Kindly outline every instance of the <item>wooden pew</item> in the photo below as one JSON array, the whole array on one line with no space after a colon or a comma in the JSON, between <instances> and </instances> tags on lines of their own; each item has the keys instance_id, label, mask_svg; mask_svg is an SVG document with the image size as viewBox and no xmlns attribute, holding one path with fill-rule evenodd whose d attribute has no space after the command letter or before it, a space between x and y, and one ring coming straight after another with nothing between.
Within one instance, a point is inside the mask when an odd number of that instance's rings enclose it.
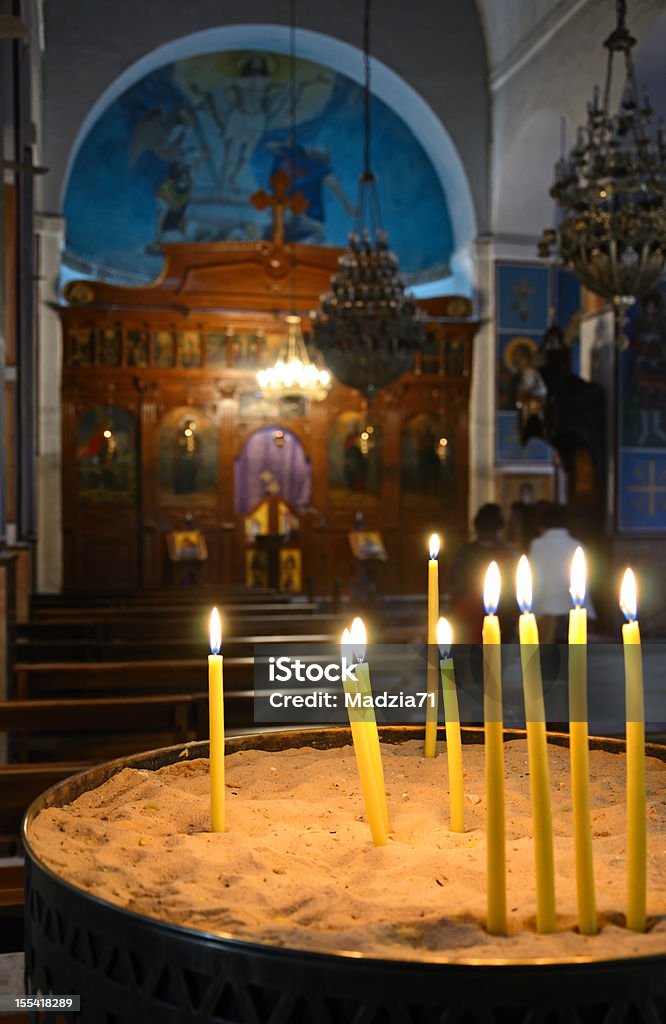
<instances>
[{"instance_id":1,"label":"wooden pew","mask_svg":"<svg viewBox=\"0 0 666 1024\"><path fill-rule=\"evenodd\" d=\"M48 621L59 622L82 619L106 620L136 618L148 620L166 616L186 615L189 617L209 614L211 607L216 604L228 615L250 611L257 613L269 614L279 611L301 615L319 610L315 602L289 602L275 601L259 603L229 603L219 600L191 602L181 608L171 603L125 606L91 606L86 604L35 610L31 615L32 621Z\"/></svg>"},{"instance_id":2,"label":"wooden pew","mask_svg":"<svg viewBox=\"0 0 666 1024\"><path fill-rule=\"evenodd\" d=\"M164 638L119 639L110 641L95 641L83 638L69 638L63 636L50 639L30 639L18 638L14 647L18 660L27 662L88 660L95 661L118 660L133 661L144 660L191 660L204 657L207 651L206 638L200 638L195 641L185 638ZM224 653L227 658L252 655L256 645L269 644L279 646L286 644L298 644L306 648L311 644L338 644L340 632L332 632L285 635L275 634L225 638Z\"/></svg>"},{"instance_id":3,"label":"wooden pew","mask_svg":"<svg viewBox=\"0 0 666 1024\"><path fill-rule=\"evenodd\" d=\"M195 738L195 696L208 696L203 693L199 695L181 694L118 698L13 700L0 702L0 731L18 739L13 752L21 761L34 760L35 745L28 742L29 737L49 735L49 744L36 745L40 761L56 760L66 753L68 762L80 761L88 763L119 756L142 749L181 742ZM80 734L88 734L83 741Z\"/></svg>"},{"instance_id":4,"label":"wooden pew","mask_svg":"<svg viewBox=\"0 0 666 1024\"><path fill-rule=\"evenodd\" d=\"M81 763L65 763L6 765L0 767L0 843L16 845L20 831L20 824L25 811L35 798L56 783L82 770Z\"/></svg>"}]
</instances>

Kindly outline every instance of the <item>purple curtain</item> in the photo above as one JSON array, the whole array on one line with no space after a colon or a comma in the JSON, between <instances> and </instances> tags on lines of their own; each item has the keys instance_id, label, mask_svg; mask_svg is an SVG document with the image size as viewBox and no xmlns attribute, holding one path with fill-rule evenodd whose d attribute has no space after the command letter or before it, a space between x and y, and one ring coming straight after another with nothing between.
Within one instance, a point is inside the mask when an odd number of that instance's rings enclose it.
<instances>
[{"instance_id":1,"label":"purple curtain","mask_svg":"<svg viewBox=\"0 0 666 1024\"><path fill-rule=\"evenodd\" d=\"M270 427L261 429L250 436L235 463L235 506L238 513L245 515L258 505L267 493L271 493L271 485L295 511L300 511L311 505L311 465L299 440L288 431L281 428ZM284 442L281 448L276 445L274 436L276 429L282 430Z\"/></svg>"}]
</instances>

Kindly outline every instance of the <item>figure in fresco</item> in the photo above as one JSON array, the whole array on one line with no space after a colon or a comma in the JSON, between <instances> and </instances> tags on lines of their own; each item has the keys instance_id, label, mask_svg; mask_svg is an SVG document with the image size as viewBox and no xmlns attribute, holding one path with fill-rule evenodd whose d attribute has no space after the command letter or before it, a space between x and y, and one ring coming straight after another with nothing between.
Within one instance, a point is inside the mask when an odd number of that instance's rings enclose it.
<instances>
[{"instance_id":1,"label":"figure in fresco","mask_svg":"<svg viewBox=\"0 0 666 1024\"><path fill-rule=\"evenodd\" d=\"M297 241L317 245L322 244L325 234L325 209L323 192L325 187L336 197L351 218L356 214L355 207L349 202L339 181L332 169L330 149L317 145L305 148L297 143L292 143L288 138L282 141L268 141L265 146L274 156L269 181L277 173L282 172L289 178L288 197L298 193L304 197L308 204L305 211L297 214L288 209L285 218L285 237L287 241ZM270 230L265 236L270 238Z\"/></svg>"},{"instance_id":2,"label":"figure in fresco","mask_svg":"<svg viewBox=\"0 0 666 1024\"><path fill-rule=\"evenodd\" d=\"M638 318L630 342L630 350L634 355L633 371L631 379L631 391L640 415L640 432L636 442L639 446L651 441L663 446L666 441L664 414L666 410L666 322L663 315L663 296L654 290L646 295L642 304L642 315Z\"/></svg>"},{"instance_id":3,"label":"figure in fresco","mask_svg":"<svg viewBox=\"0 0 666 1024\"><path fill-rule=\"evenodd\" d=\"M254 152L268 128L286 114L292 101L291 83L286 79L279 81L272 77L275 69L275 60L270 54L254 53L240 59L238 76L223 86L203 94L223 135L223 157L220 178L220 192L222 196L240 189L244 191L253 184L245 181ZM296 81L293 86L293 106L295 119L299 116L298 110L304 90L313 84L330 82L328 76L319 74L310 79Z\"/></svg>"},{"instance_id":4,"label":"figure in fresco","mask_svg":"<svg viewBox=\"0 0 666 1024\"><path fill-rule=\"evenodd\" d=\"M135 478L135 453L133 441L133 423L129 414L124 410L114 407L109 408L95 407L84 414L79 423L77 437L78 492L80 500L91 503L122 502L131 500L134 494Z\"/></svg>"},{"instance_id":5,"label":"figure in fresco","mask_svg":"<svg viewBox=\"0 0 666 1024\"><path fill-rule=\"evenodd\" d=\"M198 424L192 419L188 419L175 440L173 459L173 493L180 495L197 493L199 464L200 460L199 441L197 436Z\"/></svg>"},{"instance_id":6,"label":"figure in fresco","mask_svg":"<svg viewBox=\"0 0 666 1024\"><path fill-rule=\"evenodd\" d=\"M360 445L360 427L358 421L354 421L351 425L344 441L344 477L347 488L354 491L365 491L367 483L367 459L363 456Z\"/></svg>"}]
</instances>

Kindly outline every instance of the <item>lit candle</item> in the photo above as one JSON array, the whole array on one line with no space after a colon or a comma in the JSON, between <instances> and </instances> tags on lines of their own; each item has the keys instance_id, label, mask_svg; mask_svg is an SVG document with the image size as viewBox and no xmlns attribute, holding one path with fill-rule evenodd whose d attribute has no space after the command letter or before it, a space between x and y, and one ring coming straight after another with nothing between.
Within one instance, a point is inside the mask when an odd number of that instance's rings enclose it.
<instances>
[{"instance_id":1,"label":"lit candle","mask_svg":"<svg viewBox=\"0 0 666 1024\"><path fill-rule=\"evenodd\" d=\"M500 594L500 575L497 563L492 561L485 576L484 601L486 613L483 624L484 716L487 874L487 929L490 934L501 935L507 932L504 767L501 665L501 637L499 623L496 613Z\"/></svg>"},{"instance_id":2,"label":"lit candle","mask_svg":"<svg viewBox=\"0 0 666 1024\"><path fill-rule=\"evenodd\" d=\"M210 614L210 654L208 659L209 669L209 725L210 737L209 766L211 805L211 832L225 832L225 769L224 765L225 747L223 679L223 658L220 653L222 638L221 619L218 611L215 607Z\"/></svg>"},{"instance_id":3,"label":"lit candle","mask_svg":"<svg viewBox=\"0 0 666 1024\"><path fill-rule=\"evenodd\" d=\"M531 612L532 594L531 570L527 558L523 555L519 562L517 576L517 599L522 613L519 620L519 631L528 749L529 771L534 837L537 907L537 930L541 933L553 932L556 927L552 820L543 691L539 653L539 641L536 620Z\"/></svg>"},{"instance_id":4,"label":"lit candle","mask_svg":"<svg viewBox=\"0 0 666 1024\"><path fill-rule=\"evenodd\" d=\"M637 601L635 577L631 569L626 569L621 587L620 606L628 621L622 628L625 669L627 787L627 927L636 931L646 931L647 858L647 832L645 770L645 736L643 680L640 632L637 617Z\"/></svg>"},{"instance_id":5,"label":"lit candle","mask_svg":"<svg viewBox=\"0 0 666 1024\"><path fill-rule=\"evenodd\" d=\"M385 845L387 840L387 831L374 772L372 759L366 731L363 727L367 712L357 703L360 683L343 677L343 684L354 749L368 824L375 845ZM347 657L352 650L350 630L345 629L342 635L341 642L343 656Z\"/></svg>"},{"instance_id":6,"label":"lit candle","mask_svg":"<svg viewBox=\"0 0 666 1024\"><path fill-rule=\"evenodd\" d=\"M440 653L440 670L446 730L446 742L449 784L450 830L456 832L464 832L464 794L462 752L459 709L453 662L449 655L452 644L452 633L451 626L445 618L440 618L437 624L437 642Z\"/></svg>"},{"instance_id":7,"label":"lit candle","mask_svg":"<svg viewBox=\"0 0 666 1024\"><path fill-rule=\"evenodd\" d=\"M429 540L427 630L428 655L427 678L427 692L424 757L436 757L437 720L438 716L437 647L437 624L439 616L439 568L438 557L440 546L440 537L433 532Z\"/></svg>"},{"instance_id":8,"label":"lit candle","mask_svg":"<svg viewBox=\"0 0 666 1024\"><path fill-rule=\"evenodd\" d=\"M359 617L354 617L350 634L350 642L355 663L355 673L358 680L358 691L368 704L362 724L369 750L375 786L382 813L386 833L389 828L382 757L373 703L369 666L366 660L367 633L363 620Z\"/></svg>"},{"instance_id":9,"label":"lit candle","mask_svg":"<svg viewBox=\"0 0 666 1024\"><path fill-rule=\"evenodd\" d=\"M583 549L578 546L573 556L570 573L570 592L574 605L569 616L569 688L570 754L578 919L579 931L583 934L597 934L597 925L589 787L589 762L586 647L587 643L587 613L583 606L586 587L586 564Z\"/></svg>"}]
</instances>

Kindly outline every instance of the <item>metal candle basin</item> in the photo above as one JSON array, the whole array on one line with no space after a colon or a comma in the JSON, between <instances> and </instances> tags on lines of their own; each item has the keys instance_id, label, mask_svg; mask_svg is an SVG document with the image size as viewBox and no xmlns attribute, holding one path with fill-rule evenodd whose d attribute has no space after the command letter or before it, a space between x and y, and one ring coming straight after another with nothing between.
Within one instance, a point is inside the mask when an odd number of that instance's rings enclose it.
<instances>
[{"instance_id":1,"label":"metal candle basin","mask_svg":"<svg viewBox=\"0 0 666 1024\"><path fill-rule=\"evenodd\" d=\"M116 760L90 769L49 789L30 806L23 823L26 864L26 976L29 993L81 995L81 1012L61 1015L61 1020L98 1024L366 1024L443 1024L448 1021L469 1024L534 1024L538 1021L577 1022L581 1024L651 1024L666 1020L666 955L603 960L592 957L570 961L471 960L463 955L430 962L383 960L353 952L321 953L239 940L170 924L123 909L73 886L44 865L30 843L31 822L42 809L67 804L127 767L152 771L178 761L185 747L180 745ZM227 738L227 753L254 748L273 751L309 745L325 749L349 744L349 729L331 728L252 734ZM383 742L423 739L423 728L409 727L382 728ZM591 739L591 747L622 754L625 746L619 740ZM207 742L186 744L189 757L207 757ZM482 729L463 729L465 742L483 742ZM666 746L651 744L646 753L666 761ZM567 735L549 734L549 742L567 746ZM524 738L523 731L506 730L506 739Z\"/></svg>"}]
</instances>

